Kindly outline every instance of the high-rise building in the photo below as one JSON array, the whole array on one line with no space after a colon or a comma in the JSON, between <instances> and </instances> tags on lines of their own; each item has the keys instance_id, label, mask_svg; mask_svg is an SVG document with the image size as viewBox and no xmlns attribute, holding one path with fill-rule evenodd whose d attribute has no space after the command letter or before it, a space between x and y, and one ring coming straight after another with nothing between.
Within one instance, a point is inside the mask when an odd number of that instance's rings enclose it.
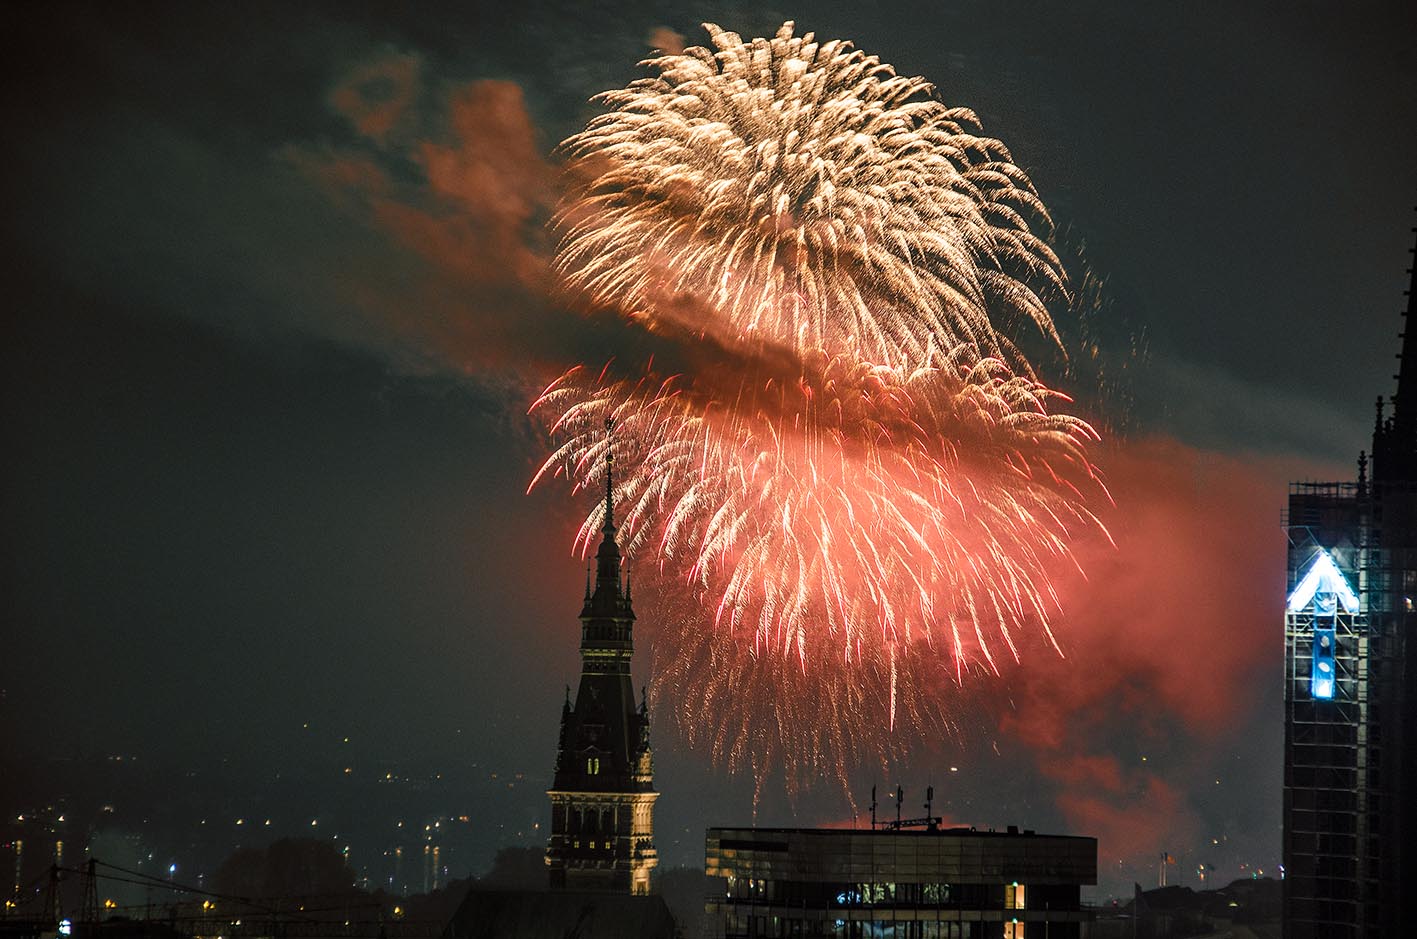
<instances>
[{"instance_id":1,"label":"high-rise building","mask_svg":"<svg viewBox=\"0 0 1417 939\"><path fill-rule=\"evenodd\" d=\"M653 843L653 808L658 795L653 786L648 707L644 696L636 706L631 674L633 612L628 578L622 579L621 555L616 542L613 509L612 457L607 456L607 480L602 541L597 551L594 584L588 576L581 618L582 673L573 706L568 690L562 713L554 782L548 793L551 803L551 831L546 854L551 887L647 895L657 856Z\"/></svg>"},{"instance_id":2,"label":"high-rise building","mask_svg":"<svg viewBox=\"0 0 1417 939\"><path fill-rule=\"evenodd\" d=\"M1402 886L1417 869L1417 800L1402 797L1404 786L1417 781L1417 621L1412 609L1417 593L1417 349L1411 334L1417 279L1409 296L1396 393L1388 413L1379 397L1371 460L1360 453L1356 481L1292 483L1286 521L1289 538L1287 602L1285 616L1285 755L1283 804L1284 934L1290 939L1400 936L1403 914Z\"/></svg>"}]
</instances>

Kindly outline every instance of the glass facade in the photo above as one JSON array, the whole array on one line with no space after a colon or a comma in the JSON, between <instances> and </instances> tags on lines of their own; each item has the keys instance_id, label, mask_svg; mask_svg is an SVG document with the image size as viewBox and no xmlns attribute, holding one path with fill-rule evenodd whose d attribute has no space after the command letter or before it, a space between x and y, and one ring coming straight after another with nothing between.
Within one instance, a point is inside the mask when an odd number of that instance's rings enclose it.
<instances>
[{"instance_id":1,"label":"glass facade","mask_svg":"<svg viewBox=\"0 0 1417 939\"><path fill-rule=\"evenodd\" d=\"M751 937L859 937L989 939L1026 936L1077 937L1088 915L1080 906L1080 887L1096 883L1096 840L1089 838L954 829L938 830L709 829L706 841L706 869L716 886L707 903L711 939L747 939Z\"/></svg>"}]
</instances>

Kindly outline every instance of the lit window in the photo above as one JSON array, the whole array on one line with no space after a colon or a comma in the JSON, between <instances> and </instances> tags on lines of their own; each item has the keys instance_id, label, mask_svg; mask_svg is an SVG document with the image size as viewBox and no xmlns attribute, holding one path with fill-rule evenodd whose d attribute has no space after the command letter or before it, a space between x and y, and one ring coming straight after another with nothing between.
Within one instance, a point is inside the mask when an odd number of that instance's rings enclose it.
<instances>
[{"instance_id":1,"label":"lit window","mask_svg":"<svg viewBox=\"0 0 1417 939\"><path fill-rule=\"evenodd\" d=\"M1004 935L1005 939L1024 939L1025 935L1025 924L1016 920L1004 924Z\"/></svg>"},{"instance_id":2,"label":"lit window","mask_svg":"<svg viewBox=\"0 0 1417 939\"><path fill-rule=\"evenodd\" d=\"M1026 908L1026 886L1015 882L1005 887L1005 909L1018 910Z\"/></svg>"},{"instance_id":3,"label":"lit window","mask_svg":"<svg viewBox=\"0 0 1417 939\"><path fill-rule=\"evenodd\" d=\"M587 775L598 775L600 770L600 761L598 757L587 758Z\"/></svg>"}]
</instances>

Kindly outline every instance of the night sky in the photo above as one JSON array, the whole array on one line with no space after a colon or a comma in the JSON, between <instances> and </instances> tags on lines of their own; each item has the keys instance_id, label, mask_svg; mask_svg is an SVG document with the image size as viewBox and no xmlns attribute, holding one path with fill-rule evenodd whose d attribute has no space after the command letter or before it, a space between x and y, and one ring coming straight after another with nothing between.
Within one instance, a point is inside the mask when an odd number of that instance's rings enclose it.
<instances>
[{"instance_id":1,"label":"night sky","mask_svg":"<svg viewBox=\"0 0 1417 939\"><path fill-rule=\"evenodd\" d=\"M564 685L575 680L582 567L569 548L587 505L560 482L525 492L547 444L525 411L538 390L568 365L639 352L621 326L561 309L547 288L558 144L596 112L591 95L629 82L653 43L700 40L705 19L747 35L769 35L787 18L933 80L946 103L971 106L1036 182L1069 248L1104 285L1090 321L1097 357L1069 389L1106 438L1096 455L1117 504L1105 516L1117 544L1079 547L1088 580L1064 583L1063 659L1045 647L959 693L960 735L917 742L905 765L854 770L856 807L831 783L788 797L779 781L734 777L687 747L668 713L656 721L659 850L666 866L701 863L705 825L848 823L874 781L921 791L932 781L952 822L1098 835L1105 886L1147 881L1158 851L1217 866L1221 882L1279 862L1284 483L1293 478L1350 478L1371 431L1374 397L1391 393L1417 198L1417 6L1360 2L1116 3L536 4L163 7L10 6L0 17L4 74L6 278L0 664L0 810L41 800L58 771L128 754L161 768L146 797L168 784L228 809L244 797L230 778L307 773L319 798L325 767L409 767L466 781L471 843L455 874L479 873L497 845L538 843ZM653 600L639 593L638 678L650 677Z\"/></svg>"}]
</instances>

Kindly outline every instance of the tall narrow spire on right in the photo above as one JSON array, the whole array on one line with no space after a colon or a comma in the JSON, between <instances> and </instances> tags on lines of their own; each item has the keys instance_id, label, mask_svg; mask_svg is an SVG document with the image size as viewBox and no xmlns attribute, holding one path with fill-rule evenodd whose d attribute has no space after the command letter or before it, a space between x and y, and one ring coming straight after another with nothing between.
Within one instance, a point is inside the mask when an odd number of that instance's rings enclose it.
<instances>
[{"instance_id":1,"label":"tall narrow spire on right","mask_svg":"<svg viewBox=\"0 0 1417 939\"><path fill-rule=\"evenodd\" d=\"M1373 455L1373 478L1375 482L1417 482L1417 341L1413 335L1417 330L1417 245L1413 245L1413 264L1408 268L1409 280L1402 338L1396 389L1390 416L1385 420L1380 417L1374 436ZM1412 230L1417 235L1417 225Z\"/></svg>"}]
</instances>

